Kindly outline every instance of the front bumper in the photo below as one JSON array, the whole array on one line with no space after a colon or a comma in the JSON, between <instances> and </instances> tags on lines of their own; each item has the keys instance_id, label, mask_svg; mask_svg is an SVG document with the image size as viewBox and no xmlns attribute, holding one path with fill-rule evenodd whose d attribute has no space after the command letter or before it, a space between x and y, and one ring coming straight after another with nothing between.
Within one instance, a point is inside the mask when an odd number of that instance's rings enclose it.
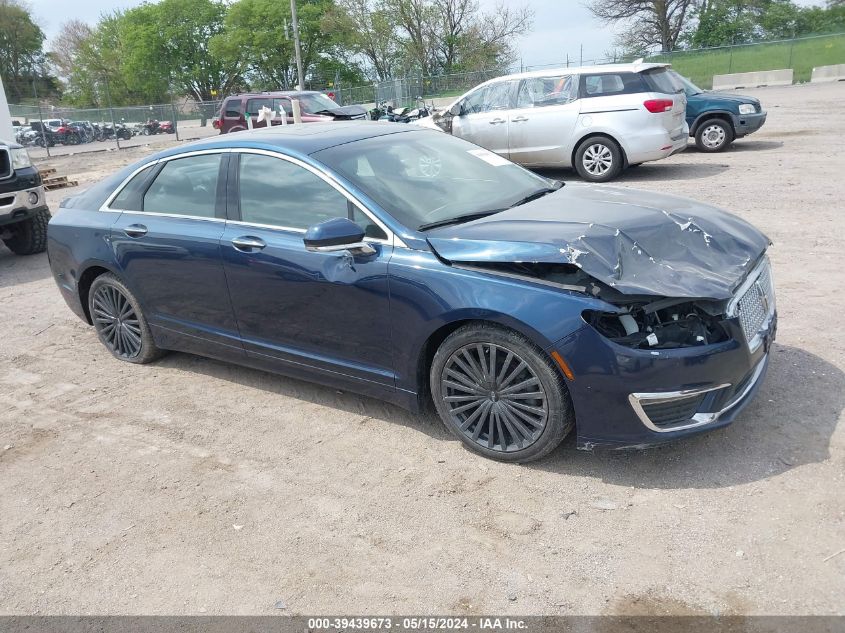
<instances>
[{"instance_id":1,"label":"front bumper","mask_svg":"<svg viewBox=\"0 0 845 633\"><path fill-rule=\"evenodd\" d=\"M732 115L735 133L737 138L750 134L760 129L766 121L767 113L763 112L747 115Z\"/></svg>"},{"instance_id":2,"label":"front bumper","mask_svg":"<svg viewBox=\"0 0 845 633\"><path fill-rule=\"evenodd\" d=\"M34 216L37 212L46 208L46 199L43 185L36 186L0 194L0 226L16 223Z\"/></svg>"},{"instance_id":3,"label":"front bumper","mask_svg":"<svg viewBox=\"0 0 845 633\"><path fill-rule=\"evenodd\" d=\"M763 343L752 351L745 342L737 318L724 321L731 339L717 344L691 348L648 350L631 349L613 343L588 325L556 344L555 348L569 364L575 378L567 382L575 412L579 448L640 448L686 437L730 424L751 401L762 383L768 366L768 352L776 332L777 320L776 313L769 321L762 335ZM682 416L667 424L651 418L656 413Z\"/></svg>"}]
</instances>

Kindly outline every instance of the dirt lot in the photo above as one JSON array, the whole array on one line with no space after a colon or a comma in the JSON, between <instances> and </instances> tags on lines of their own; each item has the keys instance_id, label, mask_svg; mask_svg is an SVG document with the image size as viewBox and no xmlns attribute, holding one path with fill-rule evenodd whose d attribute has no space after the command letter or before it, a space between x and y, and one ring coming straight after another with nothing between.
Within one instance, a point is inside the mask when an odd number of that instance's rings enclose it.
<instances>
[{"instance_id":1,"label":"dirt lot","mask_svg":"<svg viewBox=\"0 0 845 633\"><path fill-rule=\"evenodd\" d=\"M115 361L64 304L50 276L46 255L19 259L0 249L0 612L49 614L498 613L845 614L845 317L843 258L845 177L845 84L755 90L770 112L767 126L723 155L704 155L693 151L629 171L620 185L688 195L732 210L770 235L781 320L768 379L751 407L728 429L660 449L625 454L576 452L571 438L548 459L530 466L503 465L469 454L431 417L415 417L379 401L177 353L149 367ZM138 149L50 161L84 185L149 150ZM66 191L50 194L54 208Z\"/></svg>"}]
</instances>

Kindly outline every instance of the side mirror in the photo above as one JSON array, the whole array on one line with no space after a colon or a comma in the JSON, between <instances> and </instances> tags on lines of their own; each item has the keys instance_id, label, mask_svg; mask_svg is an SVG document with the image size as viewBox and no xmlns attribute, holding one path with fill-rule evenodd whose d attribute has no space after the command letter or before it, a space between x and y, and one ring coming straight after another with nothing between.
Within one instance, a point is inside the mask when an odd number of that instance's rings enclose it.
<instances>
[{"instance_id":1,"label":"side mirror","mask_svg":"<svg viewBox=\"0 0 845 633\"><path fill-rule=\"evenodd\" d=\"M311 252L333 252L352 251L358 254L370 255L376 252L372 246L363 241L365 234L362 228L347 218L333 218L311 226L306 232L303 240L307 250Z\"/></svg>"},{"instance_id":2,"label":"side mirror","mask_svg":"<svg viewBox=\"0 0 845 633\"><path fill-rule=\"evenodd\" d=\"M448 111L452 116L461 116L463 109L461 102L456 103L452 104Z\"/></svg>"}]
</instances>

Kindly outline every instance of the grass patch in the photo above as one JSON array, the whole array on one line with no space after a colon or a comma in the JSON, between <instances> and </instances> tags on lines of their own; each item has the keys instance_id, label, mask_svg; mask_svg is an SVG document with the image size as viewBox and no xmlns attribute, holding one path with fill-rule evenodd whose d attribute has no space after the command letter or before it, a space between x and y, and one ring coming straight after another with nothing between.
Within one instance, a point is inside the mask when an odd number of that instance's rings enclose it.
<instances>
[{"instance_id":1,"label":"grass patch","mask_svg":"<svg viewBox=\"0 0 845 633\"><path fill-rule=\"evenodd\" d=\"M671 63L674 69L691 80L702 88L711 88L713 75L793 68L795 83L810 81L812 67L845 63L845 34L832 35L774 43L765 43L701 51L679 52L666 55L651 56L646 60Z\"/></svg>"}]
</instances>

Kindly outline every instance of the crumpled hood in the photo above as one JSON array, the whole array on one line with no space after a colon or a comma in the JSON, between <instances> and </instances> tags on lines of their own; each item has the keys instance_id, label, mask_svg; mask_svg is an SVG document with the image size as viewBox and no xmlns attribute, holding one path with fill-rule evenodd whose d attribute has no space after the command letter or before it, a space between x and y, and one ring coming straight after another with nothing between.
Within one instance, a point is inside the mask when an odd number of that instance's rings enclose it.
<instances>
[{"instance_id":1,"label":"crumpled hood","mask_svg":"<svg viewBox=\"0 0 845 633\"><path fill-rule=\"evenodd\" d=\"M684 198L638 190L587 184L568 184L560 190L534 201L469 223L432 230L428 236L429 245L444 259L455 262L534 262L574 264L591 276L623 293L722 300L730 297L770 243L767 237L744 220L716 208Z\"/></svg>"}]
</instances>

